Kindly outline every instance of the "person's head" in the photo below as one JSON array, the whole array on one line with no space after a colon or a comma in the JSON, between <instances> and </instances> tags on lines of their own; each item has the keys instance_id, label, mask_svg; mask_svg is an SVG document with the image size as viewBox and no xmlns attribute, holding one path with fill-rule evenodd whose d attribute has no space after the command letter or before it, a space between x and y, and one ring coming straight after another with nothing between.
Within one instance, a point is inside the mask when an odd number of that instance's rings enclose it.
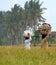
<instances>
[{"instance_id":1,"label":"person's head","mask_svg":"<svg viewBox=\"0 0 56 65\"><path fill-rule=\"evenodd\" d=\"M23 34L24 37L28 37L29 35L29 37L33 35L32 34L31 31L27 30L25 30Z\"/></svg>"}]
</instances>

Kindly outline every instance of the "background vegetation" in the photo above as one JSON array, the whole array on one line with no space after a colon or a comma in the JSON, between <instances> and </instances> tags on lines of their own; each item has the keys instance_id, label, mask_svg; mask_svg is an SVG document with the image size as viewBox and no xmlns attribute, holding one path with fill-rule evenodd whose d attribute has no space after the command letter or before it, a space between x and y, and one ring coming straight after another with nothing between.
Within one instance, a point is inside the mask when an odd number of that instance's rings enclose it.
<instances>
[{"instance_id":1,"label":"background vegetation","mask_svg":"<svg viewBox=\"0 0 56 65\"><path fill-rule=\"evenodd\" d=\"M45 12L43 11L47 9L43 7L42 9L42 6L43 2L39 3L41 2L38 0L30 0L29 2L27 1L25 2L24 7L23 9L20 5L15 4L13 8L11 8L11 11L0 11L0 45L17 45L21 43L23 43L23 32L26 28L26 26L30 26L31 27L36 26L34 25L38 22L45 22L45 18L41 15ZM36 40L36 44L38 42L40 37L38 36L38 32L34 37L33 39L35 43ZM51 41L56 42L55 40L56 36L55 35L51 35L49 39L49 43L50 41L53 42Z\"/></svg>"}]
</instances>

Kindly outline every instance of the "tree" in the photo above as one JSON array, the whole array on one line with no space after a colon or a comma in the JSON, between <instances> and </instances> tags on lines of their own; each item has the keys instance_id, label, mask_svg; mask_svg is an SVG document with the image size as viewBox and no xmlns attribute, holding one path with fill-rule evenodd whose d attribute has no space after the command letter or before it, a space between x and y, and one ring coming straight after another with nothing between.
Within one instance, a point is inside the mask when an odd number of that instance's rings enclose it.
<instances>
[{"instance_id":1,"label":"tree","mask_svg":"<svg viewBox=\"0 0 56 65\"><path fill-rule=\"evenodd\" d=\"M0 11L0 23L3 23L4 22L4 18L3 13L4 12Z\"/></svg>"},{"instance_id":2,"label":"tree","mask_svg":"<svg viewBox=\"0 0 56 65\"><path fill-rule=\"evenodd\" d=\"M0 35L2 34L3 36L6 36L6 42L8 42L8 44L18 44L18 43L21 43L23 39L22 35L24 30L24 31L27 25L31 27L35 26L36 22L39 22L43 20L46 20L42 16L43 10L45 10L45 8L41 8L42 5L42 3L39 2L39 0L30 0L29 2L27 0L24 6L24 8L20 7L20 5L19 6L16 3L13 8L11 8L11 11L2 12L2 11L0 11L0 24L2 23L2 26L0 25L1 27L0 27L0 31L1 29L4 30L2 31L3 32L3 34L2 33ZM5 39L5 37L3 37L3 40L2 41L4 42ZM2 28L3 28L3 29Z\"/></svg>"},{"instance_id":3,"label":"tree","mask_svg":"<svg viewBox=\"0 0 56 65\"><path fill-rule=\"evenodd\" d=\"M25 13L26 11L25 15L27 18L25 19L28 19L28 24L32 26L36 24L36 22L44 21L45 21L45 18L42 17L43 11L44 10L47 8L41 8L41 7L43 3L42 1L41 4L39 0L30 0L28 3L28 0L25 4ZM37 21L37 20L38 20L39 21Z\"/></svg>"}]
</instances>

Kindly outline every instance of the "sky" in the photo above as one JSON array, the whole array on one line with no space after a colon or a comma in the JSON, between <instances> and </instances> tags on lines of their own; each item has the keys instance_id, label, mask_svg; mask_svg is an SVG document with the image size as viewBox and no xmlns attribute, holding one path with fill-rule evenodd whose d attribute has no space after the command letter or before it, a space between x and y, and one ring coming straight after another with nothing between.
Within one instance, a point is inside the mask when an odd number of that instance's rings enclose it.
<instances>
[{"instance_id":1,"label":"sky","mask_svg":"<svg viewBox=\"0 0 56 65\"><path fill-rule=\"evenodd\" d=\"M40 4L42 1L43 3L42 7L44 7L48 9L44 11L45 13L43 15L44 18L46 18L46 21L45 22L50 24L52 27L52 31L56 31L56 7L55 9L56 4L56 0L40 0ZM0 3L0 11L6 11L11 10L11 8L15 5L13 4L17 4L21 6L22 7L24 7L24 5L26 1L31 1L29 0L1 0Z\"/></svg>"}]
</instances>

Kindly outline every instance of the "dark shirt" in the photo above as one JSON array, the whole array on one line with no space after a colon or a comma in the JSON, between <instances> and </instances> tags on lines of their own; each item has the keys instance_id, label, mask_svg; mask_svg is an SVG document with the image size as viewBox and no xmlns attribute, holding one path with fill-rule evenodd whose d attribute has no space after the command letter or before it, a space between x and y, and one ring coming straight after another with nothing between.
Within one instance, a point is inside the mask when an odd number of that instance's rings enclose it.
<instances>
[{"instance_id":1,"label":"dark shirt","mask_svg":"<svg viewBox=\"0 0 56 65\"><path fill-rule=\"evenodd\" d=\"M48 34L43 34L42 37L43 40L47 35Z\"/></svg>"},{"instance_id":2,"label":"dark shirt","mask_svg":"<svg viewBox=\"0 0 56 65\"><path fill-rule=\"evenodd\" d=\"M29 37L25 37L24 36L25 40L29 39Z\"/></svg>"}]
</instances>

